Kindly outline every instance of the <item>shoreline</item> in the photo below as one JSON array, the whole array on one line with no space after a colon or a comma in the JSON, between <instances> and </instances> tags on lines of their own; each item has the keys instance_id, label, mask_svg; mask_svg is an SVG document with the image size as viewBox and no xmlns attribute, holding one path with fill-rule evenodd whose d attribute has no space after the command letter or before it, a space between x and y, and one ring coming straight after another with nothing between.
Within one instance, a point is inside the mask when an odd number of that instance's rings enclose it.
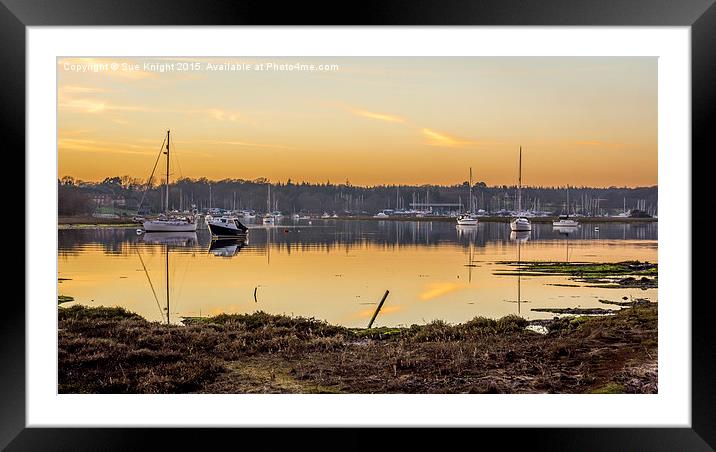
<instances>
[{"instance_id":1,"label":"shoreline","mask_svg":"<svg viewBox=\"0 0 716 452\"><path fill-rule=\"evenodd\" d=\"M99 218L88 216L58 216L58 229L66 229L88 227L141 227L140 223L133 222L130 217L122 217L114 219L106 218ZM376 218L372 216L345 216L343 217L323 219L319 217L311 218L311 221L329 221L334 220L359 221L399 221L422 222L455 222L456 218L443 216L427 217L407 217L399 216L380 218ZM632 218L610 217L578 217L577 221L581 223L619 223L634 224L657 223L658 218ZM509 223L512 219L511 217L495 216L478 217L478 222L493 223ZM531 217L530 222L537 224L550 224L558 217ZM286 221L279 224L290 225L294 221L289 217L284 217Z\"/></svg>"},{"instance_id":2,"label":"shoreline","mask_svg":"<svg viewBox=\"0 0 716 452\"><path fill-rule=\"evenodd\" d=\"M121 308L59 307L59 393L656 393L657 389L658 303L643 301L622 304L608 316L566 316L534 322L512 315L496 320L478 317L456 326L439 321L399 328L345 328L318 320L263 313L222 315L190 321L184 326L150 322ZM546 335L530 330L531 324L544 327Z\"/></svg>"}]
</instances>

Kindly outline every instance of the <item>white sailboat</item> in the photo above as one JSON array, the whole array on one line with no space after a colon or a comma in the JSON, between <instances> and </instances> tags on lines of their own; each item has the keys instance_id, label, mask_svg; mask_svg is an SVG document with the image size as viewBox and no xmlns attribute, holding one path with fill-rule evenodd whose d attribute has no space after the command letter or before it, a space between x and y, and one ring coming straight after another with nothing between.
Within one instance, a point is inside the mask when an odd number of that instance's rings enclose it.
<instances>
[{"instance_id":1,"label":"white sailboat","mask_svg":"<svg viewBox=\"0 0 716 452\"><path fill-rule=\"evenodd\" d=\"M270 184L266 187L268 187L267 198L267 210L261 222L265 225L271 225L275 224L275 218L273 214L271 213L270 190Z\"/></svg>"},{"instance_id":2,"label":"white sailboat","mask_svg":"<svg viewBox=\"0 0 716 452\"><path fill-rule=\"evenodd\" d=\"M166 156L165 200L164 204L165 210L164 214L157 219L147 220L143 222L143 228L145 232L194 232L198 229L195 215L181 216L170 216L169 211L169 197L170 141L170 131L167 129L166 144L166 151L162 150Z\"/></svg>"},{"instance_id":3,"label":"white sailboat","mask_svg":"<svg viewBox=\"0 0 716 452\"><path fill-rule=\"evenodd\" d=\"M472 168L470 168L469 189L469 208L467 213L459 215L457 218L457 226L477 226L478 222L478 218L474 215L473 211L472 184Z\"/></svg>"},{"instance_id":4,"label":"white sailboat","mask_svg":"<svg viewBox=\"0 0 716 452\"><path fill-rule=\"evenodd\" d=\"M566 215L560 215L557 221L553 221L553 227L558 228L573 228L578 226L579 224L578 222L570 218L569 217L569 191L567 186L566 193Z\"/></svg>"},{"instance_id":5,"label":"white sailboat","mask_svg":"<svg viewBox=\"0 0 716 452\"><path fill-rule=\"evenodd\" d=\"M526 218L524 216L521 205L521 179L522 157L522 150L520 145L519 164L518 191L517 196L518 207L517 212L517 218L513 219L510 224L511 230L514 232L522 232L531 231L531 225L530 221Z\"/></svg>"}]
</instances>

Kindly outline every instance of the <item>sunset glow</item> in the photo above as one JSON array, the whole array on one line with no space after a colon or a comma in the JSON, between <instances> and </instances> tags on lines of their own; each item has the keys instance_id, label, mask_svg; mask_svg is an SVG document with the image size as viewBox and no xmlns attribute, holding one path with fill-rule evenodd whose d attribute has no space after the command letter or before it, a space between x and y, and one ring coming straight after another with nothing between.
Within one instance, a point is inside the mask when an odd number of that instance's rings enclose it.
<instances>
[{"instance_id":1,"label":"sunset glow","mask_svg":"<svg viewBox=\"0 0 716 452\"><path fill-rule=\"evenodd\" d=\"M491 185L516 184L518 149L523 147L523 183L527 185L646 186L657 185L657 58L563 57L558 58L416 57L342 57L238 58L73 58L58 59L58 178L67 175L92 182L120 174L147 179L167 129L171 129L177 162L171 176L246 179L266 178L272 181L342 182L348 180L355 185L402 184L457 184L467 179L468 168L473 167L474 179ZM282 70L278 66L293 64L336 65L328 71ZM272 70L246 69L255 65L271 63ZM176 70L186 64L190 68L198 61L202 70Z\"/></svg>"}]
</instances>

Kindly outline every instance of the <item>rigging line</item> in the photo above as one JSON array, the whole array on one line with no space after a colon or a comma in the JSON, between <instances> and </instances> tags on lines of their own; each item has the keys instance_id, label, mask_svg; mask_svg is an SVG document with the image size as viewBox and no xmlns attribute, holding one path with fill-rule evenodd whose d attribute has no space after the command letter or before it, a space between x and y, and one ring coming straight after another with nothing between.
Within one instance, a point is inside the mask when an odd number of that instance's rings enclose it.
<instances>
[{"instance_id":1,"label":"rigging line","mask_svg":"<svg viewBox=\"0 0 716 452\"><path fill-rule=\"evenodd\" d=\"M171 288L171 294L174 300L174 310L178 315L178 293L180 292L180 288L176 284L172 283ZM177 269L178 265L176 265L177 257L175 255L175 264L172 270L171 277L172 282L177 280Z\"/></svg>"},{"instance_id":2,"label":"rigging line","mask_svg":"<svg viewBox=\"0 0 716 452\"><path fill-rule=\"evenodd\" d=\"M183 178L183 174L179 161L176 150L176 146L173 137L170 137L171 145L173 149L173 155L175 159L175 161L178 167L179 171L180 178Z\"/></svg>"},{"instance_id":3,"label":"rigging line","mask_svg":"<svg viewBox=\"0 0 716 452\"><path fill-rule=\"evenodd\" d=\"M186 278L186 275L191 258L187 257L182 276L179 282L179 286L177 288L175 298L176 298L175 305L175 310L178 314L179 311L178 308L180 299L183 292L184 283Z\"/></svg>"},{"instance_id":4,"label":"rigging line","mask_svg":"<svg viewBox=\"0 0 716 452\"><path fill-rule=\"evenodd\" d=\"M135 244L135 251L136 251L148 280L158 308L160 312L160 318L163 317L163 312L159 302L158 297L152 283L145 265L138 248L137 248Z\"/></svg>"},{"instance_id":5,"label":"rigging line","mask_svg":"<svg viewBox=\"0 0 716 452\"><path fill-rule=\"evenodd\" d=\"M166 141L166 137L165 137L160 148L160 150L149 178L148 181L137 208L137 213L138 213L145 198L147 191L150 186L159 160L163 152Z\"/></svg>"}]
</instances>

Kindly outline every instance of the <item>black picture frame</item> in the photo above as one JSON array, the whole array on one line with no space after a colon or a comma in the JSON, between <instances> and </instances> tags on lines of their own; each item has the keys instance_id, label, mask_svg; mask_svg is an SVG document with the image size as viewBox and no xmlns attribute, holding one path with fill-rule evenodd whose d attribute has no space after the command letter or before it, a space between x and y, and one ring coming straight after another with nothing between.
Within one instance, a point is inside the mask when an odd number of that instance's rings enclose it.
<instances>
[{"instance_id":1,"label":"black picture frame","mask_svg":"<svg viewBox=\"0 0 716 452\"><path fill-rule=\"evenodd\" d=\"M366 0L357 3L321 2L288 2L278 5L265 1L219 1L173 0L134 1L102 0L0 0L0 115L5 146L10 140L15 149L25 148L25 33L28 26L200 25L351 25L606 26L689 26L692 34L692 157L700 147L704 155L713 124L711 112L716 104L716 11L713 0L621 0L610 2L595 0L493 0L485 1L453 0L434 1ZM0 447L9 450L132 450L150 448L156 439L167 449L175 446L213 448L228 440L235 445L239 437L233 429L205 430L130 429L120 428L87 429L25 428L25 310L22 304L8 301L3 308L3 325L0 329ZM510 448L523 446L531 449L626 450L711 450L716 447L716 394L711 376L716 373L714 335L710 333L711 304L679 300L692 305L692 428L579 428L517 429L509 432L499 429L481 429L479 433L466 435L482 444L501 444L508 437ZM375 443L371 432L337 429L330 432L336 439L309 431L294 429L286 434L263 432L270 449L307 442L335 448ZM400 441L442 442L441 437L454 435L422 429L398 434Z\"/></svg>"}]
</instances>

